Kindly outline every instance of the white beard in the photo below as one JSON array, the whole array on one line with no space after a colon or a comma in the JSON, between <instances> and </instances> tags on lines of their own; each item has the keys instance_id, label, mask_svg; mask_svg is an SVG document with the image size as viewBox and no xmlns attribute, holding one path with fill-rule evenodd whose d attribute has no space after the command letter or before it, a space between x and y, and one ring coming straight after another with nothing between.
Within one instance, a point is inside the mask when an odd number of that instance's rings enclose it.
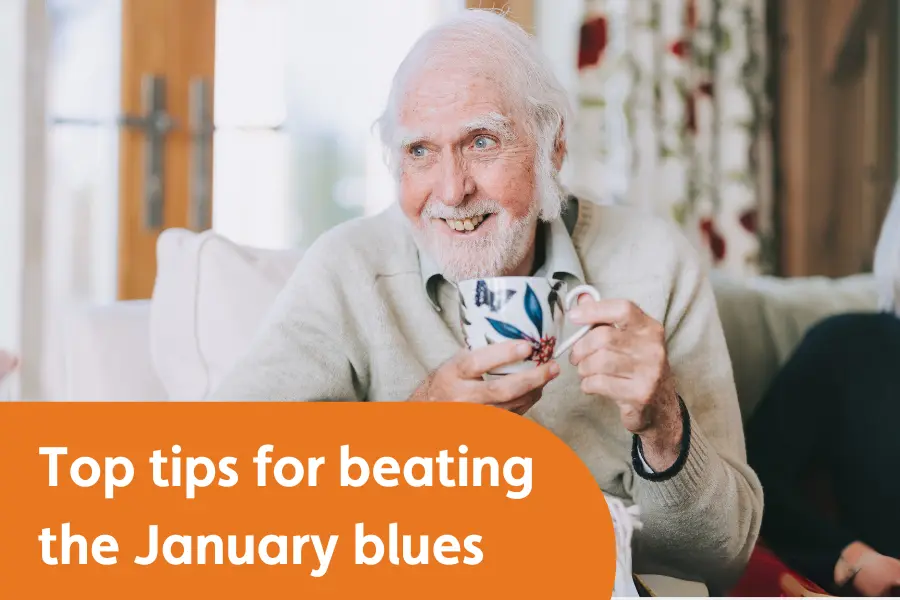
<instances>
[{"instance_id":1,"label":"white beard","mask_svg":"<svg viewBox=\"0 0 900 600\"><path fill-rule=\"evenodd\" d=\"M420 221L412 228L415 239L437 263L444 277L454 283L468 279L501 276L512 271L522 263L531 248L536 224L538 220L552 221L558 218L566 194L547 160L545 164L537 164L538 177L535 197L528 214L517 220L493 200L476 200L455 208L449 207L437 201L430 201L422 211ZM431 228L448 227L445 223L434 219L463 219L485 213L497 213L491 218L499 219L491 235L475 239L458 238L452 239Z\"/></svg>"},{"instance_id":2,"label":"white beard","mask_svg":"<svg viewBox=\"0 0 900 600\"><path fill-rule=\"evenodd\" d=\"M474 239L459 238L453 239L439 233L433 229L447 226L443 221L433 220L423 212L422 220L418 227L413 228L414 235L418 242L431 256L437 263L444 277L453 282L485 277L500 276L511 271L521 264L529 251L533 240L531 235L538 219L538 209L534 204L532 209L524 218L514 219L508 211L502 210L493 217L498 220L491 234ZM466 217L448 216L447 218L464 218Z\"/></svg>"}]
</instances>

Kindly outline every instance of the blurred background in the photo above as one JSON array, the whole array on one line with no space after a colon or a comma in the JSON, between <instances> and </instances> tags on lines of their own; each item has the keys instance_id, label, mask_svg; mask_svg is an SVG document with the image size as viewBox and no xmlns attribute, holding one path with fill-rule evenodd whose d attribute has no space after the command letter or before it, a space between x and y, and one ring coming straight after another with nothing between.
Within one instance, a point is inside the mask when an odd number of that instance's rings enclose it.
<instances>
[{"instance_id":1,"label":"blurred background","mask_svg":"<svg viewBox=\"0 0 900 600\"><path fill-rule=\"evenodd\" d=\"M148 298L154 289L156 236L166 228L213 229L238 243L263 248L306 247L327 229L347 219L379 211L394 201L394 189L371 125L382 109L394 70L416 38L439 19L469 7L501 8L535 35L569 91L576 110L564 180L572 190L598 202L633 204L678 221L712 267L739 277L841 276L871 271L873 250L897 175L900 10L895 0L348 0L3 0L0 6L0 344L31 360L21 383L28 397L49 397L67 315L76 306Z\"/></svg>"}]
</instances>

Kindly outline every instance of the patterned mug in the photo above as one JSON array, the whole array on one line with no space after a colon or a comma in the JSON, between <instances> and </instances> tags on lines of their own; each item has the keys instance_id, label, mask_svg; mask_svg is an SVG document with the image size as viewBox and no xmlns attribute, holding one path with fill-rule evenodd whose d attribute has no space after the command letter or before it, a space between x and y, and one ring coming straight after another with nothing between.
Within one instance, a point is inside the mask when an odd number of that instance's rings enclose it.
<instances>
[{"instance_id":1,"label":"patterned mug","mask_svg":"<svg viewBox=\"0 0 900 600\"><path fill-rule=\"evenodd\" d=\"M495 277L461 281L457 286L460 300L460 319L467 346L472 350L492 344L524 339L532 344L533 353L525 360L490 371L490 375L502 375L520 372L559 357L592 328L588 324L562 342L558 342L563 329L565 314L582 294L587 294L595 300L600 300L600 293L592 286L582 285L567 292L565 281L536 277Z\"/></svg>"}]
</instances>

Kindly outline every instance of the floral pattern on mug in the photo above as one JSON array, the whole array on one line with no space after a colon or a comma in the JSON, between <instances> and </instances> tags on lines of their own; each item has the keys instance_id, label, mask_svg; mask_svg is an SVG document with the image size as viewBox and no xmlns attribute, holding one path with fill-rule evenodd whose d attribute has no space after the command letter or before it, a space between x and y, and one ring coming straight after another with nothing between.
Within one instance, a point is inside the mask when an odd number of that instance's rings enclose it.
<instances>
[{"instance_id":1,"label":"floral pattern on mug","mask_svg":"<svg viewBox=\"0 0 900 600\"><path fill-rule=\"evenodd\" d=\"M514 325L491 318L485 318L499 334L509 339L518 339L528 341L533 346L533 351L528 360L541 364L548 362L552 357L556 342L556 336L543 336L543 311L537 296L530 285L526 285L526 290L524 296L524 305L526 313L537 332L536 336L524 332ZM551 289L551 297L548 297L548 303L553 307L552 295L556 291ZM492 343L490 339L486 338L488 343Z\"/></svg>"}]
</instances>

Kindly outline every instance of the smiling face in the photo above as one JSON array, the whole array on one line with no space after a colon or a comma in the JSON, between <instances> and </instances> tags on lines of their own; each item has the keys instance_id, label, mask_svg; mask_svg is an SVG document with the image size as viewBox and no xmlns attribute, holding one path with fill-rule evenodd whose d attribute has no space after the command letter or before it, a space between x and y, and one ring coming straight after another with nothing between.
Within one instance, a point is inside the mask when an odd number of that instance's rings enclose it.
<instances>
[{"instance_id":1,"label":"smiling face","mask_svg":"<svg viewBox=\"0 0 900 600\"><path fill-rule=\"evenodd\" d=\"M500 88L487 77L475 76L461 69L434 69L427 70L409 86L399 113L399 184L401 208L413 224L416 238L438 263L447 278L456 281L470 278L516 274L530 267L538 213L536 186L537 143L524 124L524 118L504 99Z\"/></svg>"}]
</instances>

